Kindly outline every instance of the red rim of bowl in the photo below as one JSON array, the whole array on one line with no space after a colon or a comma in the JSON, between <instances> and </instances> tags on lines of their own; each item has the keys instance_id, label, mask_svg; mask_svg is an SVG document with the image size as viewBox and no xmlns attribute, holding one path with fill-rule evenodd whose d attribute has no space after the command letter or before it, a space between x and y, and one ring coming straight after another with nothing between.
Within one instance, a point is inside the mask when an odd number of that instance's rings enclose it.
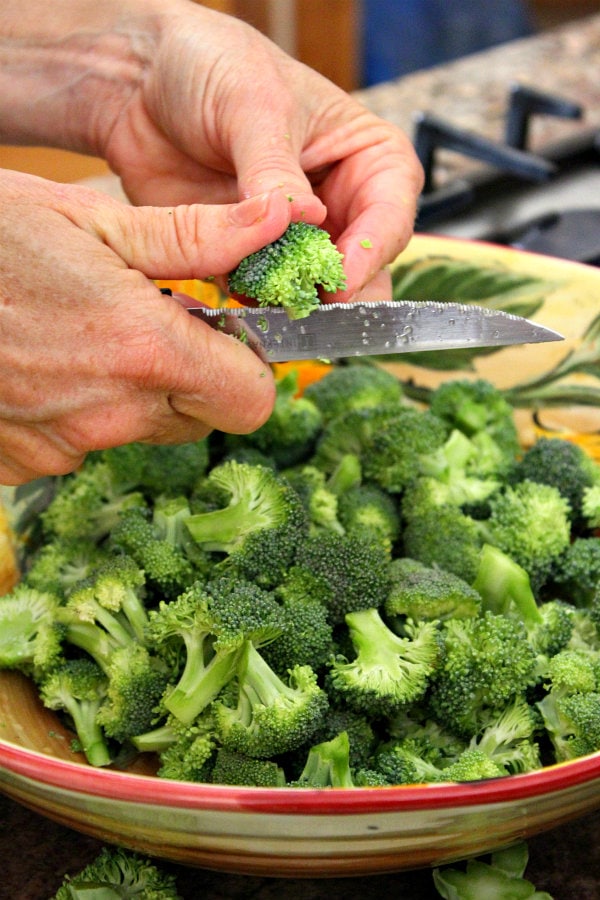
<instances>
[{"instance_id":1,"label":"red rim of bowl","mask_svg":"<svg viewBox=\"0 0 600 900\"><path fill-rule=\"evenodd\" d=\"M187 783L105 769L98 769L62 760L0 740L0 767L15 775L71 793L94 795L122 802L132 802L176 808L190 808L220 810L237 810L302 815L350 814L504 803L562 791L600 778L600 752L576 760L547 767L534 772L471 783L320 790L289 788L259 788Z\"/></svg>"}]
</instances>

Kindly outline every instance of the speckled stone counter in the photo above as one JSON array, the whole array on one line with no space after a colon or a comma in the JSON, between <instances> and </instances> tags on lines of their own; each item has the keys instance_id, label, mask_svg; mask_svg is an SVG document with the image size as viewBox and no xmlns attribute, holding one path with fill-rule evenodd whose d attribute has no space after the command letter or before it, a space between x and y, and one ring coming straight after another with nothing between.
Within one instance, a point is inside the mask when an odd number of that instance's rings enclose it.
<instances>
[{"instance_id":1,"label":"speckled stone counter","mask_svg":"<svg viewBox=\"0 0 600 900\"><path fill-rule=\"evenodd\" d=\"M358 97L371 109L412 134L415 111L432 111L457 124L499 141L503 133L508 87L516 81L559 93L584 105L587 115L579 124L541 117L533 123L531 148L535 149L560 140L575 129L600 128L600 14L535 38L519 41L358 93ZM101 846L97 841L53 823L0 795L0 900L45 900L54 894L65 872L76 872L95 857ZM409 900L436 900L429 870L365 878L286 880L211 873L203 870L175 867L180 893L188 900L251 900L275 900L283 896L289 900L358 900L394 897ZM557 900L600 900L600 812L531 839L529 877ZM472 163L448 156L444 163L447 177L462 173Z\"/></svg>"},{"instance_id":2,"label":"speckled stone counter","mask_svg":"<svg viewBox=\"0 0 600 900\"><path fill-rule=\"evenodd\" d=\"M538 36L515 41L460 59L453 63L418 72L356 93L357 97L375 113L395 124L412 137L415 115L420 112L434 113L457 126L474 131L496 141L502 141L510 86L519 83L562 96L582 106L586 114L578 121L564 120L547 116L536 116L532 124L528 149L535 151L568 138L578 132L600 129L600 13ZM437 159L436 177L440 184L479 165L463 157L441 151Z\"/></svg>"}]
</instances>

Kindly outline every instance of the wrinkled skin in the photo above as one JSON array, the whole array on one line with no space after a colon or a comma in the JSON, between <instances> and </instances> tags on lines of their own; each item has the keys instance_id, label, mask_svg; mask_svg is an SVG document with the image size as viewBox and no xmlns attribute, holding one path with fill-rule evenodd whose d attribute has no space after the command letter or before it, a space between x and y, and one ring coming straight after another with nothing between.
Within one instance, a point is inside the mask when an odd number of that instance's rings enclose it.
<instances>
[{"instance_id":1,"label":"wrinkled skin","mask_svg":"<svg viewBox=\"0 0 600 900\"><path fill-rule=\"evenodd\" d=\"M385 267L410 239L422 175L409 141L397 129L375 117L329 81L287 56L246 24L184 0L31 1L25 18L18 0L5 0L0 11L0 140L5 143L46 144L102 156L119 176L133 207L81 185L61 185L3 170L0 215L0 483L19 484L41 475L73 471L90 450L137 440L166 443L198 439L213 429L243 433L261 426L275 401L272 373L249 348L190 317L175 299L161 295L150 279L223 277L245 256L281 235L290 221L302 219L327 228L343 254L348 288L334 299L385 299L391 289Z\"/></svg>"}]
</instances>

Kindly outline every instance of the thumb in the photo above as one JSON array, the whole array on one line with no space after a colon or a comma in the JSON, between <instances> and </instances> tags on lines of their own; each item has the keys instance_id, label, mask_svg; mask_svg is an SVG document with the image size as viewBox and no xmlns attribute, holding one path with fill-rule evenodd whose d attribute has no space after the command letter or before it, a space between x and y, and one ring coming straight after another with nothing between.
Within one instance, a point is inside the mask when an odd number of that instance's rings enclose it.
<instances>
[{"instance_id":1,"label":"thumb","mask_svg":"<svg viewBox=\"0 0 600 900\"><path fill-rule=\"evenodd\" d=\"M139 270L151 279L202 279L227 274L246 256L280 237L291 221L291 204L282 191L277 190L252 197L236 204L220 205L198 205L167 207L131 207L123 204L101 205L93 218L92 229L129 267Z\"/></svg>"}]
</instances>

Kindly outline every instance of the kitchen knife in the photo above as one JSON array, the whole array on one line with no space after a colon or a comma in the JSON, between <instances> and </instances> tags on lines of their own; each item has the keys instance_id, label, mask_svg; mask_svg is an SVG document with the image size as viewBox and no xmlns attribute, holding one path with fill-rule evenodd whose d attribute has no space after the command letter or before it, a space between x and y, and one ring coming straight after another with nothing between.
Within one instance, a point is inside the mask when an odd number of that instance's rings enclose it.
<instances>
[{"instance_id":1,"label":"kitchen knife","mask_svg":"<svg viewBox=\"0 0 600 900\"><path fill-rule=\"evenodd\" d=\"M284 307L251 307L227 308L188 307L188 311L218 330L245 341L268 362L275 362L307 359L333 359L365 355L374 356L415 352L483 347L488 348L509 345L564 340L563 336L549 328L511 314L474 305L449 302L388 301L384 302L323 304L304 318L292 320Z\"/></svg>"}]
</instances>

